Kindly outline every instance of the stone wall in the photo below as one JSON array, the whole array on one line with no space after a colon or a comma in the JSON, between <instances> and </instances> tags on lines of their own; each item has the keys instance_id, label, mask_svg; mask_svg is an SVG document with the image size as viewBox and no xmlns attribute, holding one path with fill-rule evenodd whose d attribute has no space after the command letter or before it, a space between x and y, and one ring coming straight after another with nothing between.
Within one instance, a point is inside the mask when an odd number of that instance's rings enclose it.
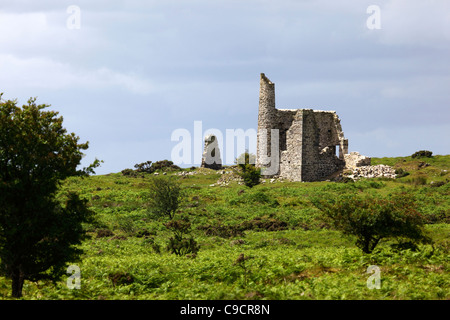
<instances>
[{"instance_id":1,"label":"stone wall","mask_svg":"<svg viewBox=\"0 0 450 320\"><path fill-rule=\"evenodd\" d=\"M371 158L363 155L359 154L359 152L352 152L349 154L345 154L345 160L346 168L351 169L358 167L371 165Z\"/></svg>"},{"instance_id":2,"label":"stone wall","mask_svg":"<svg viewBox=\"0 0 450 320\"><path fill-rule=\"evenodd\" d=\"M204 149L202 157L202 161L201 166L203 168L207 168L217 170L222 168L222 162L218 142L216 136L212 135L209 135L205 137Z\"/></svg>"},{"instance_id":3,"label":"stone wall","mask_svg":"<svg viewBox=\"0 0 450 320\"><path fill-rule=\"evenodd\" d=\"M295 181L312 181L323 180L345 166L344 154L348 152L348 141L344 138L339 119L335 111L325 111L309 109L275 109L275 91L274 84L265 75L261 73L258 121L258 131L256 165L263 168L268 166L266 159L272 156L270 149L272 141L276 146L279 158L274 162L279 166L275 172L268 177L278 177ZM273 138L268 132L272 129L278 130L278 141ZM261 134L265 129L267 133L267 139Z\"/></svg>"},{"instance_id":4,"label":"stone wall","mask_svg":"<svg viewBox=\"0 0 450 320\"><path fill-rule=\"evenodd\" d=\"M280 142L280 147L283 146L285 150L280 150L281 157L280 158L280 171L279 176L284 179L298 181L302 180L302 136L303 128L302 117L303 115L295 110L278 110L278 124L282 123L282 130L285 130L284 141ZM280 141L284 135L280 133Z\"/></svg>"}]
</instances>

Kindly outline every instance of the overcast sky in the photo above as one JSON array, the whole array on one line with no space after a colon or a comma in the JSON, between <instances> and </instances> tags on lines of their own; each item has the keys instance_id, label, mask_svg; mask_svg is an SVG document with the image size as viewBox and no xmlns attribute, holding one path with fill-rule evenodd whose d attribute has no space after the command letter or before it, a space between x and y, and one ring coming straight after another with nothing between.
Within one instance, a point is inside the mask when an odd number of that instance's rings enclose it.
<instances>
[{"instance_id":1,"label":"overcast sky","mask_svg":"<svg viewBox=\"0 0 450 320\"><path fill-rule=\"evenodd\" d=\"M101 174L117 172L141 162L171 159L171 152L178 142L171 141L171 134L182 127L194 135L194 121L202 121L202 129L216 128L225 134L226 129L256 129L260 72L275 83L277 108L308 108L337 111L350 149L371 157L406 156L423 149L430 150L435 154L450 154L450 0L346 0L342 1L308 0L232 0L78 1L48 0L34 1L0 0L0 92L4 92L3 99L18 99L20 105L26 104L29 97L37 97L37 103L49 104L64 117L65 128L91 143L82 164L87 165L97 158L105 161L96 173ZM376 11L366 11L371 4L379 7L379 20ZM200 155L192 155L193 166Z\"/></svg>"}]
</instances>

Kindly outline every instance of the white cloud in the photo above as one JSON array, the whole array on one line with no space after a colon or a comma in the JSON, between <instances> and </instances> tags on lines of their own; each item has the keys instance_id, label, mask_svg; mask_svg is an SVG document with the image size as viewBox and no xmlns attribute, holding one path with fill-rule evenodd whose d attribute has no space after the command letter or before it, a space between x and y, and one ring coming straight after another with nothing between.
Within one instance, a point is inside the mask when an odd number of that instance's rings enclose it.
<instances>
[{"instance_id":1,"label":"white cloud","mask_svg":"<svg viewBox=\"0 0 450 320\"><path fill-rule=\"evenodd\" d=\"M436 47L447 45L450 38L450 2L447 0L432 0L428 1L416 0L391 0L385 5L381 7L381 22L382 32L380 32L380 41L385 44L396 45L426 45Z\"/></svg>"},{"instance_id":2,"label":"white cloud","mask_svg":"<svg viewBox=\"0 0 450 320\"><path fill-rule=\"evenodd\" d=\"M133 93L143 94L147 94L153 91L154 87L150 81L134 74L128 74L117 72L104 67L93 70L79 69L67 64L55 61L45 58L27 58L23 59L10 55L3 55L0 55L0 83L4 84L1 90L7 90L9 87L36 88L56 90L66 88L83 88L87 89L100 88L109 88L113 90L117 90L117 88L123 88Z\"/></svg>"}]
</instances>

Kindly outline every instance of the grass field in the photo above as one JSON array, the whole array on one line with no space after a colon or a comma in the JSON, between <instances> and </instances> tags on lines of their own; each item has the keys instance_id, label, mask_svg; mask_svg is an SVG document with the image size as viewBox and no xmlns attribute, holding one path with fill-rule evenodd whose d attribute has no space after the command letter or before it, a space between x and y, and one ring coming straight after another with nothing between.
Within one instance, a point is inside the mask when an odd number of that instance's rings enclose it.
<instances>
[{"instance_id":1,"label":"grass field","mask_svg":"<svg viewBox=\"0 0 450 320\"><path fill-rule=\"evenodd\" d=\"M191 223L191 234L201 247L196 255L178 256L164 249L171 234L163 224L167 219L153 217L149 212L147 204L148 186L154 175L145 174L135 177L124 176L120 173L84 178L70 178L62 185L61 192L68 190L75 191L88 200L90 206L97 214L95 223L86 226L91 238L82 244L84 251L81 261L74 262L80 269L81 289L69 289L66 278L57 283L25 281L22 299L275 299L408 299L450 299L449 253L450 245L450 173L450 155L415 159L408 157L372 159L372 164L388 164L409 174L395 180L379 179L364 180L352 183L322 182L264 182L252 188L233 182L226 186L212 186L220 176L216 171L205 169L184 169L197 174L182 176L169 172L181 183L184 197L177 216L188 218ZM355 239L336 231L323 220L320 211L309 201L313 197L328 198L347 193L387 195L401 190L414 195L418 210L427 218L426 232L434 241L434 245L420 245L417 250L401 250L394 247L395 240L387 239L380 243L372 254L365 254L355 246ZM366 271L370 265L379 266L380 288L370 289L367 284L372 275ZM0 277L0 299L10 299L10 280ZM237 258L242 254L249 258L238 263Z\"/></svg>"}]
</instances>

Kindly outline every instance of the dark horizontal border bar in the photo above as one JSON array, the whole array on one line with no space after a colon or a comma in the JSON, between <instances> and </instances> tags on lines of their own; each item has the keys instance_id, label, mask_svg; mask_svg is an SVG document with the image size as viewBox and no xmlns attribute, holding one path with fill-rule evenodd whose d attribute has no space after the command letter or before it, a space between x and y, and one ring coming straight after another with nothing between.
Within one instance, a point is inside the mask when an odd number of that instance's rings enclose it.
<instances>
[{"instance_id":1,"label":"dark horizontal border bar","mask_svg":"<svg viewBox=\"0 0 450 320\"><path fill-rule=\"evenodd\" d=\"M49 315L68 316L78 319L95 316L104 316L124 317L123 320L136 316L145 319L260 319L308 319L314 317L324 318L340 316L360 318L370 316L383 317L397 313L403 316L415 315L426 310L433 310L434 315L441 311L448 310L449 302L444 300L440 301L432 300L419 301L413 300L346 300L342 301L332 300L185 300L67 300L41 300L37 301L19 300L11 300L7 301L0 301L2 312L14 311L16 315L37 315L42 314Z\"/></svg>"}]
</instances>

